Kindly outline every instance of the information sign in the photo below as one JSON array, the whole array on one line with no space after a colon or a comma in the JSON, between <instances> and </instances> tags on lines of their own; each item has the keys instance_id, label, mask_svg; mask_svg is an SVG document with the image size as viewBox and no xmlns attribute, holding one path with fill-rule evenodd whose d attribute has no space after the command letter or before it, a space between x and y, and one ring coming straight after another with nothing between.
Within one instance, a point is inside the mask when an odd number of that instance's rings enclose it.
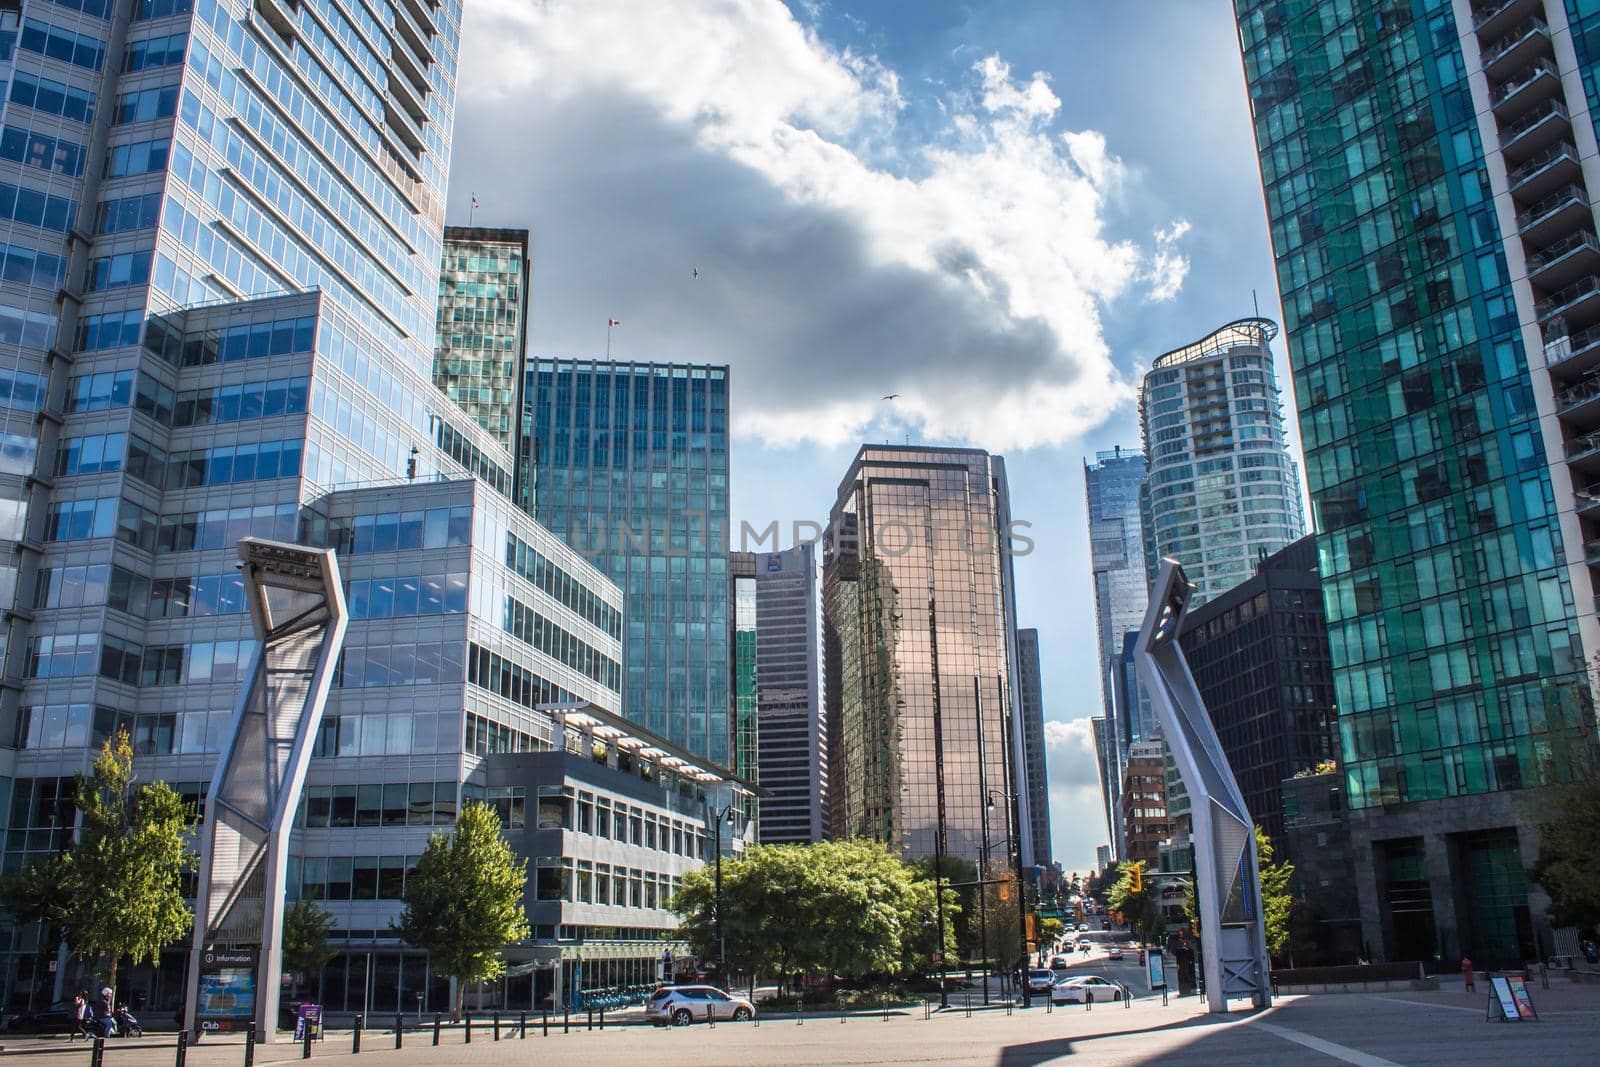
<instances>
[{"instance_id":1,"label":"information sign","mask_svg":"<svg viewBox=\"0 0 1600 1067\"><path fill-rule=\"evenodd\" d=\"M294 1038L295 1042L304 1042L308 1032L313 1040L321 1040L323 1036L322 1029L322 1008L320 1004L304 1003L298 1005Z\"/></svg>"},{"instance_id":2,"label":"information sign","mask_svg":"<svg viewBox=\"0 0 1600 1067\"><path fill-rule=\"evenodd\" d=\"M1147 973L1150 990L1164 989L1166 985L1164 970L1164 954L1162 950L1152 948L1147 955Z\"/></svg>"},{"instance_id":3,"label":"information sign","mask_svg":"<svg viewBox=\"0 0 1600 1067\"><path fill-rule=\"evenodd\" d=\"M257 952L252 949L212 949L201 953L197 1018L201 1029L208 1031L241 1031L247 1029L254 1017L256 996Z\"/></svg>"},{"instance_id":4,"label":"information sign","mask_svg":"<svg viewBox=\"0 0 1600 1067\"><path fill-rule=\"evenodd\" d=\"M1488 1000L1488 1019L1494 1019L1497 1011L1502 1021L1520 1022L1522 1018L1508 980L1501 976L1492 976L1490 980L1491 990Z\"/></svg>"},{"instance_id":5,"label":"information sign","mask_svg":"<svg viewBox=\"0 0 1600 1067\"><path fill-rule=\"evenodd\" d=\"M1519 1017L1524 1020L1537 1020L1538 1018L1523 976L1507 976L1506 981L1517 1009Z\"/></svg>"}]
</instances>

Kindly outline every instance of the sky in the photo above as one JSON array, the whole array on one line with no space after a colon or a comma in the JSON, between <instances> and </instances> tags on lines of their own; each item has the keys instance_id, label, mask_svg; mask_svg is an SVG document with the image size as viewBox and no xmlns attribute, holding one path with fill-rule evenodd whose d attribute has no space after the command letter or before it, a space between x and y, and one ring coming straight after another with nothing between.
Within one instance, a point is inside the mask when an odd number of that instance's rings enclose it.
<instances>
[{"instance_id":1,"label":"sky","mask_svg":"<svg viewBox=\"0 0 1600 1067\"><path fill-rule=\"evenodd\" d=\"M1015 563L1020 624L1040 630L1054 855L1068 871L1088 871L1107 836L1088 721L1100 708L1084 497L1083 459L1117 444L1138 447L1137 384L1151 359L1240 316L1280 317L1237 40L1228 0L788 0L466 0L447 220L532 230L531 355L602 356L610 318L615 358L730 364L734 517L756 528L825 519L849 459L864 440L976 446L1005 455L1015 518L1029 522L1035 550ZM1279 378L1291 423L1294 406L1281 350Z\"/></svg>"}]
</instances>

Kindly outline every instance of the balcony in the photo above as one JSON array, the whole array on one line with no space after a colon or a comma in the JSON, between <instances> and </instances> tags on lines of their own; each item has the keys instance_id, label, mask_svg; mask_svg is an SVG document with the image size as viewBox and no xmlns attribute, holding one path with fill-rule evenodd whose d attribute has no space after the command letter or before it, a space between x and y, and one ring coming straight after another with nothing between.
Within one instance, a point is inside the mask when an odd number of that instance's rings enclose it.
<instances>
[{"instance_id":1,"label":"balcony","mask_svg":"<svg viewBox=\"0 0 1600 1067\"><path fill-rule=\"evenodd\" d=\"M1583 544L1584 557L1586 564L1593 566L1600 566L1600 540L1587 540Z\"/></svg>"},{"instance_id":2,"label":"balcony","mask_svg":"<svg viewBox=\"0 0 1600 1067\"><path fill-rule=\"evenodd\" d=\"M1472 17L1473 27L1480 40L1500 38L1521 20L1530 16L1539 14L1543 8L1541 0L1490 0L1473 8Z\"/></svg>"},{"instance_id":3,"label":"balcony","mask_svg":"<svg viewBox=\"0 0 1600 1067\"><path fill-rule=\"evenodd\" d=\"M1554 395L1556 414L1570 426L1580 431L1590 431L1600 427L1600 373L1591 372L1576 383L1558 390Z\"/></svg>"},{"instance_id":4,"label":"balcony","mask_svg":"<svg viewBox=\"0 0 1600 1067\"><path fill-rule=\"evenodd\" d=\"M1529 279L1547 291L1559 290L1579 279L1600 269L1600 238L1591 230L1578 230L1531 254L1527 260Z\"/></svg>"},{"instance_id":5,"label":"balcony","mask_svg":"<svg viewBox=\"0 0 1600 1067\"><path fill-rule=\"evenodd\" d=\"M1547 147L1570 136L1571 126L1569 113L1560 99L1551 98L1530 109L1527 113L1500 128L1499 135L1502 152L1509 162L1528 160Z\"/></svg>"},{"instance_id":6,"label":"balcony","mask_svg":"<svg viewBox=\"0 0 1600 1067\"><path fill-rule=\"evenodd\" d=\"M1574 489L1575 511L1581 518L1595 518L1600 517L1600 482Z\"/></svg>"},{"instance_id":7,"label":"balcony","mask_svg":"<svg viewBox=\"0 0 1600 1067\"><path fill-rule=\"evenodd\" d=\"M1524 203L1536 202L1558 189L1576 182L1582 173L1576 147L1567 141L1560 141L1508 171L1508 179L1511 193Z\"/></svg>"},{"instance_id":8,"label":"balcony","mask_svg":"<svg viewBox=\"0 0 1600 1067\"><path fill-rule=\"evenodd\" d=\"M1498 81L1503 80L1518 69L1551 54L1549 27L1541 17L1533 16L1520 23L1493 44L1483 48L1481 55L1484 71L1489 78Z\"/></svg>"},{"instance_id":9,"label":"balcony","mask_svg":"<svg viewBox=\"0 0 1600 1067\"><path fill-rule=\"evenodd\" d=\"M1587 324L1600 315L1600 276L1589 275L1536 303L1536 314L1541 325L1559 317L1569 324Z\"/></svg>"},{"instance_id":10,"label":"balcony","mask_svg":"<svg viewBox=\"0 0 1600 1067\"><path fill-rule=\"evenodd\" d=\"M1513 74L1510 80L1491 89L1491 109L1500 122L1510 121L1523 113L1530 107L1555 95L1560 90L1560 77L1554 62L1547 58L1543 58Z\"/></svg>"},{"instance_id":11,"label":"balcony","mask_svg":"<svg viewBox=\"0 0 1600 1067\"><path fill-rule=\"evenodd\" d=\"M1546 329L1543 353L1547 369L1569 380L1581 375L1600 364L1600 327L1591 327L1568 335L1564 326Z\"/></svg>"},{"instance_id":12,"label":"balcony","mask_svg":"<svg viewBox=\"0 0 1600 1067\"><path fill-rule=\"evenodd\" d=\"M1568 466L1576 470L1582 470L1591 472L1600 471L1600 433L1592 433L1569 440L1565 444L1565 458Z\"/></svg>"},{"instance_id":13,"label":"balcony","mask_svg":"<svg viewBox=\"0 0 1600 1067\"><path fill-rule=\"evenodd\" d=\"M1518 214L1517 227L1522 237L1533 246L1548 245L1586 223L1593 222L1586 190L1581 186L1574 184L1558 190Z\"/></svg>"}]
</instances>

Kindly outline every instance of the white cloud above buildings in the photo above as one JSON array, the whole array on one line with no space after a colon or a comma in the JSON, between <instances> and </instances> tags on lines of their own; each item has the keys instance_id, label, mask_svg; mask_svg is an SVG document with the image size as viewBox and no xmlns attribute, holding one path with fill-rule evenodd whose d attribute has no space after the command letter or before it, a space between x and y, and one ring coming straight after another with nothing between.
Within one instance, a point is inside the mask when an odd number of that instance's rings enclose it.
<instances>
[{"instance_id":1,"label":"white cloud above buildings","mask_svg":"<svg viewBox=\"0 0 1600 1067\"><path fill-rule=\"evenodd\" d=\"M486 0L467 5L457 109L457 168L452 180L452 204L479 196L478 223L533 229L532 345L536 354L597 355L604 350L606 319L621 319L613 341L619 358L725 361L733 365L735 430L771 444L841 444L898 425L929 441L970 443L1000 450L1061 444L1092 428L1133 396L1133 384L1112 365L1101 318L1113 304L1172 300L1188 272L1182 219L1158 229L1148 245L1117 236L1126 169L1099 132L1052 130L1061 102L1045 74L1018 75L996 54L972 64L966 85L940 91L947 127L931 135L911 133L900 78L872 55L828 46L776 0L679 0L668 5L609 0Z\"/></svg>"}]
</instances>

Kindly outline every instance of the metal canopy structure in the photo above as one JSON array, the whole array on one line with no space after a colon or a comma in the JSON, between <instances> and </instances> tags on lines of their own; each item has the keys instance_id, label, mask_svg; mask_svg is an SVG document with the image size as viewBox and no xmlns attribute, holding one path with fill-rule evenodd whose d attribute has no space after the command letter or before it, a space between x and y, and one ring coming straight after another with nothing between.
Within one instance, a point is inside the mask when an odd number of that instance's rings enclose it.
<instances>
[{"instance_id":1,"label":"metal canopy structure","mask_svg":"<svg viewBox=\"0 0 1600 1067\"><path fill-rule=\"evenodd\" d=\"M1135 647L1137 669L1192 803L1195 882L1201 925L1200 936L1209 1011L1226 1013L1228 997L1250 997L1258 1007L1270 1006L1270 983L1254 826L1177 639L1193 589L1178 562L1164 558Z\"/></svg>"},{"instance_id":2,"label":"metal canopy structure","mask_svg":"<svg viewBox=\"0 0 1600 1067\"><path fill-rule=\"evenodd\" d=\"M289 834L345 632L347 617L334 551L246 537L238 545L248 605L259 644L234 713L230 735L213 775L200 831L197 909L186 989L187 1018L195 1029L242 1027L250 1019L218 1018L225 1001L242 1014L249 983L239 982L215 1003L201 1003L201 972L216 973L218 963L233 963L232 975L243 978L253 963L253 1019L259 1040L272 1041L276 1027L282 959L281 938Z\"/></svg>"}]
</instances>

